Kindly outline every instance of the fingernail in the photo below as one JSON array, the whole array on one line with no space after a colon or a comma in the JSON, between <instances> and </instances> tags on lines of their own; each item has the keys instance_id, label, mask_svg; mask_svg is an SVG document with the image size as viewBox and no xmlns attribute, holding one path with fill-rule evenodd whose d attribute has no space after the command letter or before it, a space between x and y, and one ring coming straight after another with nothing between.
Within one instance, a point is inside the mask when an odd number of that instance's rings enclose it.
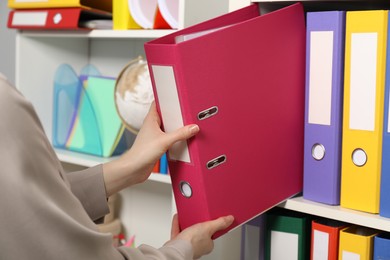
<instances>
[{"instance_id":1,"label":"fingernail","mask_svg":"<svg viewBox=\"0 0 390 260\"><path fill-rule=\"evenodd\" d=\"M194 125L190 127L189 130L191 134L191 135L196 134L199 130L199 126L198 125Z\"/></svg>"}]
</instances>

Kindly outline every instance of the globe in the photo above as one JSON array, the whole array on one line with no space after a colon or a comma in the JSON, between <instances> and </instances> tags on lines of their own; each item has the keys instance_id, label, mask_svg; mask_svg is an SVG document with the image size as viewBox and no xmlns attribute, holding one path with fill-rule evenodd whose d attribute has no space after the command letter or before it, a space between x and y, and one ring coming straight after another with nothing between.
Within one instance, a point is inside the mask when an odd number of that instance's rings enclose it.
<instances>
[{"instance_id":1,"label":"globe","mask_svg":"<svg viewBox=\"0 0 390 260\"><path fill-rule=\"evenodd\" d=\"M138 58L131 60L123 69L117 78L115 90L115 102L118 114L127 129L135 134L137 134L143 123L143 121L149 110L150 106L154 99L150 76L147 63L142 57L138 57Z\"/></svg>"}]
</instances>

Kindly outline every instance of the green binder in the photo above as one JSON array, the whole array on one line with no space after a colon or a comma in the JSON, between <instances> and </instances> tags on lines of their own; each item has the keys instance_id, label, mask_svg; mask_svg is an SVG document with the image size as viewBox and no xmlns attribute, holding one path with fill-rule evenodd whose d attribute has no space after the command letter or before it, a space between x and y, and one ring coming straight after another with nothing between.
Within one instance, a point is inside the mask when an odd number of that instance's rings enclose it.
<instances>
[{"instance_id":1,"label":"green binder","mask_svg":"<svg viewBox=\"0 0 390 260\"><path fill-rule=\"evenodd\" d=\"M310 257L310 243L311 221L311 216L302 213L285 210L278 208L267 213L266 224L265 253L265 260L308 260Z\"/></svg>"}]
</instances>

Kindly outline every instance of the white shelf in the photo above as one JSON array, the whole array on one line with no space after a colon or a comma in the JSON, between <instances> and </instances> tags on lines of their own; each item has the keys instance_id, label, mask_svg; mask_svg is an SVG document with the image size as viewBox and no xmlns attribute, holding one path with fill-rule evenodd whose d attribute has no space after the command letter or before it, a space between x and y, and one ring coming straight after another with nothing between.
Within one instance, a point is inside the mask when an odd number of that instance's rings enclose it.
<instances>
[{"instance_id":1,"label":"white shelf","mask_svg":"<svg viewBox=\"0 0 390 260\"><path fill-rule=\"evenodd\" d=\"M362 226L370 227L371 228L390 232L390 218L385 218L380 216L376 214L372 214L349 209L343 208L339 206L332 206L307 200L302 197L295 197L279 205L279 206L283 208L300 212L314 215L322 217L341 221Z\"/></svg>"},{"instance_id":2,"label":"white shelf","mask_svg":"<svg viewBox=\"0 0 390 260\"><path fill-rule=\"evenodd\" d=\"M91 167L95 166L99 164L105 163L115 159L119 156L115 156L107 158L90 155L61 149L55 149L57 156L61 162L63 162L77 165L87 167ZM149 178L148 180L163 183L170 184L171 182L170 176L165 174L156 173L152 173Z\"/></svg>"},{"instance_id":3,"label":"white shelf","mask_svg":"<svg viewBox=\"0 0 390 260\"><path fill-rule=\"evenodd\" d=\"M112 38L135 39L152 39L164 36L171 33L175 32L177 30L151 30L140 29L136 30L79 30L75 31L59 30L27 30L21 31L21 35L32 37L48 37L71 38L99 38L108 39Z\"/></svg>"}]
</instances>

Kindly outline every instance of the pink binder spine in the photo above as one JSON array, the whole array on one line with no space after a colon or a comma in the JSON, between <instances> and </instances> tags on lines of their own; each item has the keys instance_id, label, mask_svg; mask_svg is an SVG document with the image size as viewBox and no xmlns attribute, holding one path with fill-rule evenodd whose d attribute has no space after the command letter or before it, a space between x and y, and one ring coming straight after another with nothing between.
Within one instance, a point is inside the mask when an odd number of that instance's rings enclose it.
<instances>
[{"instance_id":1,"label":"pink binder spine","mask_svg":"<svg viewBox=\"0 0 390 260\"><path fill-rule=\"evenodd\" d=\"M197 148L194 140L199 137L195 137L187 141L188 149L190 151L190 158L191 162L184 162L174 159L168 151L168 164L171 175L172 186L175 198L181 229L183 229L198 222L207 220L211 217L209 215L207 201L204 194L203 183L201 172L198 168ZM165 129L164 122L169 123L164 120L164 115L162 111L164 109L161 98L158 94L159 86L153 67L156 66L172 67L178 97L179 99L180 109L182 113L183 125L195 123L195 120L191 120L191 113L186 105L187 98L184 89L177 87L183 84L182 79L179 75L183 74L179 61L174 52L174 46L170 45L152 45L147 47L148 51L147 53L148 63L156 103L158 111L162 120L162 128ZM191 194L185 197L182 192L183 185L190 185ZM191 212L196 209L197 215ZM167 115L168 119L172 115ZM176 111L167 111L170 112L178 112Z\"/></svg>"}]
</instances>

